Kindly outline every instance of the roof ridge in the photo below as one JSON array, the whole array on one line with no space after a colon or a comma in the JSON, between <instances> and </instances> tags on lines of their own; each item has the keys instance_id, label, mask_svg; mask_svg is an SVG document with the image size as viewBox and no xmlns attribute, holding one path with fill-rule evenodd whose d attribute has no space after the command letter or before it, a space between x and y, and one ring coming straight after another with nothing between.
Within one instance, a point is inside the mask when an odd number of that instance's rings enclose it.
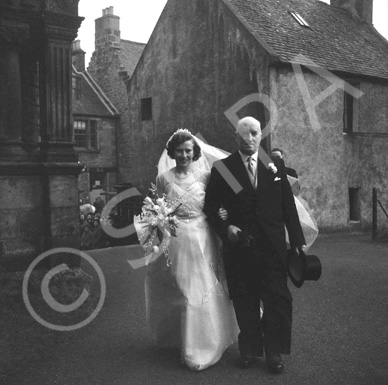
<instances>
[{"instance_id":1,"label":"roof ridge","mask_svg":"<svg viewBox=\"0 0 388 385\"><path fill-rule=\"evenodd\" d=\"M145 45L148 43L137 42L132 40L126 39L120 39L121 42L128 42L140 45Z\"/></svg>"},{"instance_id":2,"label":"roof ridge","mask_svg":"<svg viewBox=\"0 0 388 385\"><path fill-rule=\"evenodd\" d=\"M95 92L101 101L106 107L111 114L114 115L118 114L118 110L116 108L97 83L93 78L88 72L89 71L85 71L80 74L83 74L86 80Z\"/></svg>"},{"instance_id":3,"label":"roof ridge","mask_svg":"<svg viewBox=\"0 0 388 385\"><path fill-rule=\"evenodd\" d=\"M229 0L221 0L222 2L232 13L239 21L250 34L258 41L271 57L277 61L281 60L280 59L278 55L267 42L262 36L255 31L243 15L240 14L230 2Z\"/></svg>"},{"instance_id":4,"label":"roof ridge","mask_svg":"<svg viewBox=\"0 0 388 385\"><path fill-rule=\"evenodd\" d=\"M388 79L388 51L387 40L377 31L373 25L365 21L356 21L344 10L337 8L318 0L219 0L234 15L236 19L269 55L272 60L281 63L291 63L290 58L300 54L311 59L321 67L334 71L383 79ZM300 25L289 13L290 9L297 12L308 22L310 28Z\"/></svg>"}]
</instances>

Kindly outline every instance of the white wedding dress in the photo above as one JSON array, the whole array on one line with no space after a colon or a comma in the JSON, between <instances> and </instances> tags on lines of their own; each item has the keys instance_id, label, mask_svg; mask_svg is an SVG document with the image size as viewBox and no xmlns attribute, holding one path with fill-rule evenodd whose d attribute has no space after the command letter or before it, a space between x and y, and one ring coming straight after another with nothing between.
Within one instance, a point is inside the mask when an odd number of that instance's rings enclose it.
<instances>
[{"instance_id":1,"label":"white wedding dress","mask_svg":"<svg viewBox=\"0 0 388 385\"><path fill-rule=\"evenodd\" d=\"M178 178L173 169L159 174L157 178L158 195L166 194L169 201L179 199L183 204L178 210L179 225L176 232L177 237L172 237L169 247L168 260L164 254L148 265L145 285L146 297L147 323L153 338L159 346L180 347L182 360L192 370L202 370L218 362L224 351L236 340L239 331L232 304L228 295L222 260L220 241L209 226L202 210L205 196L205 190L210 172L197 169L185 179Z\"/></svg>"}]
</instances>

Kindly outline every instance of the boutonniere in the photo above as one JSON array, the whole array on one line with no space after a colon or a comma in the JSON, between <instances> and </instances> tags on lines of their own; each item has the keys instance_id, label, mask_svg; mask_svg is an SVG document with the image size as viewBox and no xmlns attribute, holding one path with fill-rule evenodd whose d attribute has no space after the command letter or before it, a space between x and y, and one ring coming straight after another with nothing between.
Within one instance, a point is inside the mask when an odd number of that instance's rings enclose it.
<instances>
[{"instance_id":1,"label":"boutonniere","mask_svg":"<svg viewBox=\"0 0 388 385\"><path fill-rule=\"evenodd\" d=\"M274 174L276 174L278 170L277 169L275 165L273 164L275 163L269 163L268 165L268 169Z\"/></svg>"}]
</instances>

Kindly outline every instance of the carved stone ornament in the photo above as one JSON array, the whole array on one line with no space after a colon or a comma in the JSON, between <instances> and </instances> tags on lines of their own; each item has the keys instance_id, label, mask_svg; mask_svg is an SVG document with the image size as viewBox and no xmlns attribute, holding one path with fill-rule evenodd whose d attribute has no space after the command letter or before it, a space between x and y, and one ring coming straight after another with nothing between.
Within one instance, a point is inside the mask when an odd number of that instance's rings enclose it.
<instances>
[{"instance_id":1,"label":"carved stone ornament","mask_svg":"<svg viewBox=\"0 0 388 385\"><path fill-rule=\"evenodd\" d=\"M27 9L34 10L45 10L57 13L63 13L71 15L78 15L78 4L79 0L0 0L0 6L3 6L23 10Z\"/></svg>"},{"instance_id":2,"label":"carved stone ornament","mask_svg":"<svg viewBox=\"0 0 388 385\"><path fill-rule=\"evenodd\" d=\"M0 47L7 47L7 49L11 49L18 50L29 43L30 34L29 33L29 29L28 25L20 23L16 23L2 22L0 25Z\"/></svg>"},{"instance_id":3,"label":"carved stone ornament","mask_svg":"<svg viewBox=\"0 0 388 385\"><path fill-rule=\"evenodd\" d=\"M61 14L56 12L50 11L45 11L43 14L43 18L44 22L43 24L46 36L48 36L50 40L52 39L56 40L56 39L64 41L73 41L76 37L81 23L84 18L72 15L65 14Z\"/></svg>"},{"instance_id":4,"label":"carved stone ornament","mask_svg":"<svg viewBox=\"0 0 388 385\"><path fill-rule=\"evenodd\" d=\"M79 0L46 0L46 10L57 13L64 13L74 15L78 15L78 4Z\"/></svg>"},{"instance_id":5,"label":"carved stone ornament","mask_svg":"<svg viewBox=\"0 0 388 385\"><path fill-rule=\"evenodd\" d=\"M21 9L42 9L45 0L0 0L0 5Z\"/></svg>"}]
</instances>

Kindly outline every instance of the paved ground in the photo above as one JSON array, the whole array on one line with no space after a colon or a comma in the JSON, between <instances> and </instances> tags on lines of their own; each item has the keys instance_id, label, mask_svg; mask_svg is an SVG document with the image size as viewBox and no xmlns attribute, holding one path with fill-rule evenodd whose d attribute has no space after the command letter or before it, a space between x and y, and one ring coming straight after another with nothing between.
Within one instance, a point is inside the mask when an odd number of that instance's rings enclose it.
<instances>
[{"instance_id":1,"label":"paved ground","mask_svg":"<svg viewBox=\"0 0 388 385\"><path fill-rule=\"evenodd\" d=\"M294 299L293 351L291 356L285 358L285 372L279 376L267 374L263 361L258 363L256 367L244 370L236 367L238 352L236 344L229 348L218 364L200 373L192 372L180 364L178 352L161 350L152 346L147 337L145 325L143 284L145 268L133 270L126 261L139 251L135 248L114 248L90 253L100 266L106 279L107 293L105 303L97 317L85 327L71 332L61 332L60 343L55 345L36 358L31 359L15 373L2 379L4 385L46 385L58 384L63 385L186 384L204 384L317 385L341 384L352 385L388 385L388 245L370 243L370 236L360 235L333 235L320 237L310 251L320 256L323 266L322 279L317 282L308 282L300 289L292 288ZM42 337L42 345L49 334L43 326L37 325Z\"/></svg>"}]
</instances>

